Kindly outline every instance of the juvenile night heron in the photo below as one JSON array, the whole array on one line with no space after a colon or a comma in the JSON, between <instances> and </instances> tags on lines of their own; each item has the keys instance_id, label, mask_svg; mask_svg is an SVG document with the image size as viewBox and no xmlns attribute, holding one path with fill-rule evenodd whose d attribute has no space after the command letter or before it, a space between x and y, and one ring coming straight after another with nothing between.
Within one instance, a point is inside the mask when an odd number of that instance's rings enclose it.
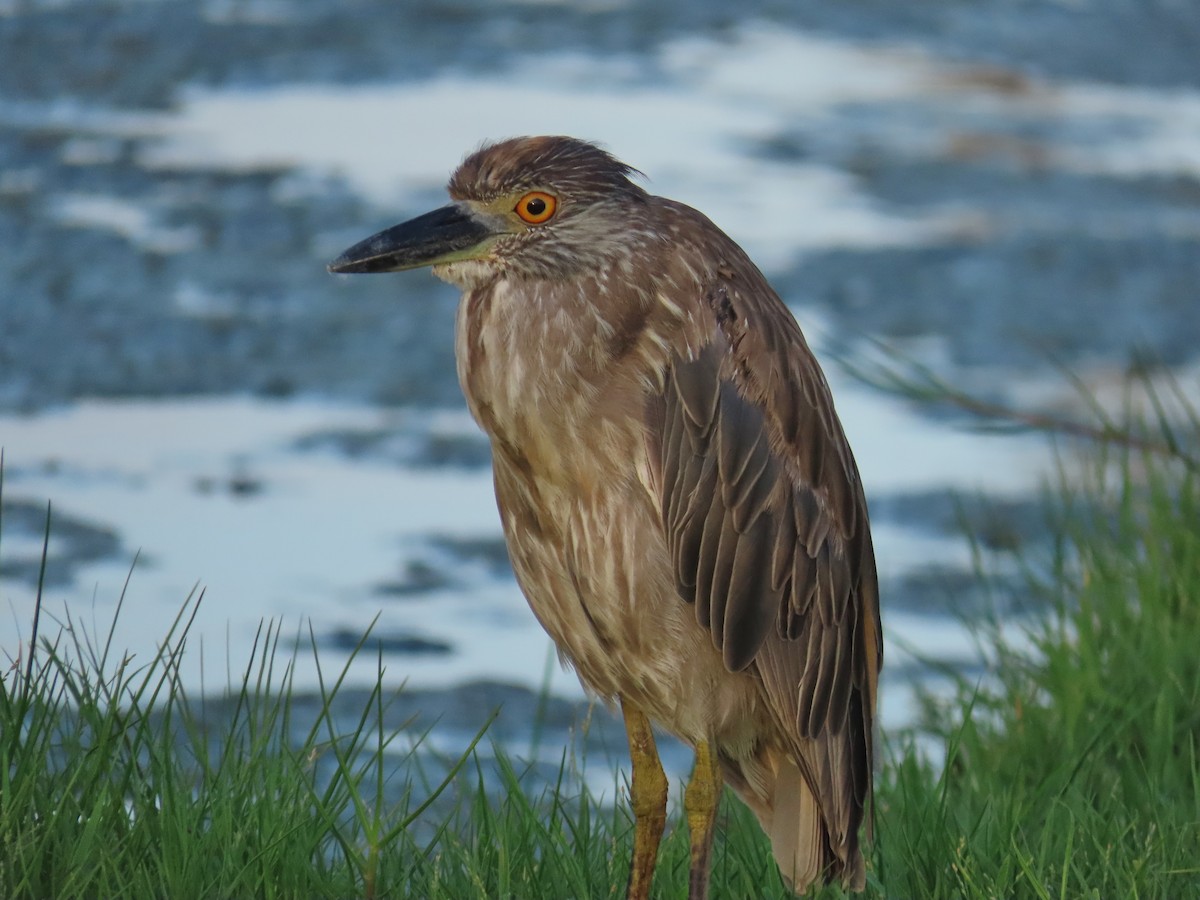
<instances>
[{"instance_id":1,"label":"juvenile night heron","mask_svg":"<svg viewBox=\"0 0 1200 900\"><path fill-rule=\"evenodd\" d=\"M690 898L706 897L716 809L723 781L757 814L783 875L798 893L821 878L861 889L865 876L859 834L872 798L872 732L882 648L875 565L863 489L825 379L794 318L746 254L702 214L678 202L651 195L629 179L635 171L593 144L566 137L521 137L486 146L466 158L448 183L453 203L357 243L328 267L338 273L388 272L424 266L463 290L456 323L456 367L470 410L491 441L497 499L514 571L533 611L588 690L621 705L632 759L631 801L636 822L628 897L648 897L666 814L667 783L655 746L651 721L693 745L696 765L683 798L691 844Z\"/></svg>"}]
</instances>

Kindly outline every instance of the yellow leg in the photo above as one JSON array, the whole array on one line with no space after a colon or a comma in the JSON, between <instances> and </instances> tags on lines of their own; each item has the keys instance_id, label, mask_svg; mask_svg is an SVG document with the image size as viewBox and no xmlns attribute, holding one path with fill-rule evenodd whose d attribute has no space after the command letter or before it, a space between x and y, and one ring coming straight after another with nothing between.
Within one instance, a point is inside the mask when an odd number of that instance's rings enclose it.
<instances>
[{"instance_id":1,"label":"yellow leg","mask_svg":"<svg viewBox=\"0 0 1200 900\"><path fill-rule=\"evenodd\" d=\"M695 767L686 789L684 803L689 827L691 854L688 900L707 900L710 869L710 858L715 828L716 814L722 790L722 777L710 744L705 740L696 745Z\"/></svg>"},{"instance_id":2,"label":"yellow leg","mask_svg":"<svg viewBox=\"0 0 1200 900\"><path fill-rule=\"evenodd\" d=\"M667 780L658 755L649 719L635 706L622 698L622 708L629 745L632 765L631 802L635 818L634 850L627 893L628 900L648 900L659 846L666 820Z\"/></svg>"}]
</instances>

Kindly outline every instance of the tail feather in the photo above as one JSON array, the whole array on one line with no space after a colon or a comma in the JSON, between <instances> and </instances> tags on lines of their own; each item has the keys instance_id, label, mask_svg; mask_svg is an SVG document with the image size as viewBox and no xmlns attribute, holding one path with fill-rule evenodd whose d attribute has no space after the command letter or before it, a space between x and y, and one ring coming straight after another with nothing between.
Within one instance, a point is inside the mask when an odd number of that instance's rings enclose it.
<instances>
[{"instance_id":1,"label":"tail feather","mask_svg":"<svg viewBox=\"0 0 1200 900\"><path fill-rule=\"evenodd\" d=\"M865 864L859 845L856 827L847 834L831 834L830 826L810 782L796 762L782 754L766 754L753 764L744 759L740 765L732 765L726 760L725 774L728 782L755 813L770 841L774 857L786 882L798 894L804 894L813 883L838 881L855 892L865 888Z\"/></svg>"},{"instance_id":2,"label":"tail feather","mask_svg":"<svg viewBox=\"0 0 1200 900\"><path fill-rule=\"evenodd\" d=\"M770 800L769 823L763 823L771 844L773 854L786 881L798 893L802 892L821 875L826 866L824 831L821 814L814 795L797 766L785 760L777 772Z\"/></svg>"}]
</instances>

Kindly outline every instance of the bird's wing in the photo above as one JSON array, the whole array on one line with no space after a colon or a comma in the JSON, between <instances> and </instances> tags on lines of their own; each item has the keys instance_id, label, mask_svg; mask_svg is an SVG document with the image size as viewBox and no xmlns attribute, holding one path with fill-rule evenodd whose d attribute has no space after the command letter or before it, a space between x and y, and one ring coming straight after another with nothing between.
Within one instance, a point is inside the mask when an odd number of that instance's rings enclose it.
<instances>
[{"instance_id":1,"label":"bird's wing","mask_svg":"<svg viewBox=\"0 0 1200 900\"><path fill-rule=\"evenodd\" d=\"M864 498L856 466L834 410L828 386L793 317L759 273L727 268L706 290L700 316L712 315L707 345L689 358L677 357L666 374L663 392L648 405L647 419L664 523L679 594L694 607L699 623L709 629L729 671L757 670L767 698L826 814L833 840L853 840L871 792L871 737L878 673L882 661L876 573Z\"/></svg>"}]
</instances>

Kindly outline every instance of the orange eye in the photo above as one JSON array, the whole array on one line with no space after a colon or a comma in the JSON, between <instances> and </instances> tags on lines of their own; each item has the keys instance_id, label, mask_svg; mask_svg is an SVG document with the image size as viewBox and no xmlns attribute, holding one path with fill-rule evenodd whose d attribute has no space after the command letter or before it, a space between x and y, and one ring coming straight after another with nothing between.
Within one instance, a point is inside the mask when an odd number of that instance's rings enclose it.
<instances>
[{"instance_id":1,"label":"orange eye","mask_svg":"<svg viewBox=\"0 0 1200 900\"><path fill-rule=\"evenodd\" d=\"M523 196L516 204L515 211L520 218L527 223L537 225L547 221L555 214L557 202L555 196L542 192L534 191Z\"/></svg>"}]
</instances>

